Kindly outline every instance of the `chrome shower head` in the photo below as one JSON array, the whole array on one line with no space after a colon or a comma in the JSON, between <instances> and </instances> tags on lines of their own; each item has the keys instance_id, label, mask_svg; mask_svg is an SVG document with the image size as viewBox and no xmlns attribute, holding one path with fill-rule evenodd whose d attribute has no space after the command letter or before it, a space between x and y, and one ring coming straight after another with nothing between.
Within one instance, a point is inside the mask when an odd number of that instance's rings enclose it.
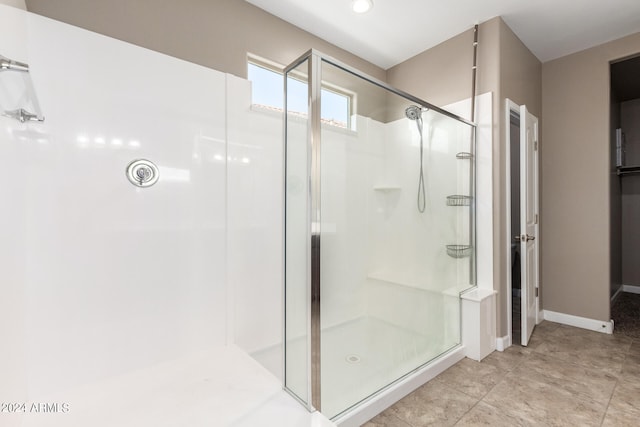
<instances>
[{"instance_id":1,"label":"chrome shower head","mask_svg":"<svg viewBox=\"0 0 640 427\"><path fill-rule=\"evenodd\" d=\"M412 120L416 120L421 119L421 116L423 109L415 105L411 105L405 109L405 114L408 119Z\"/></svg>"}]
</instances>

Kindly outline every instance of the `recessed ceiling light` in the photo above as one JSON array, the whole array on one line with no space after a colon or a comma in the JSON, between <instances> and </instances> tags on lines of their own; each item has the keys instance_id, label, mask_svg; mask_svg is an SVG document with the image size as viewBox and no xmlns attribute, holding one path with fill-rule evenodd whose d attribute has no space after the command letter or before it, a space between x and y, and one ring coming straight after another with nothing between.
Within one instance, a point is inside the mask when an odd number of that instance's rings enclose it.
<instances>
[{"instance_id":1,"label":"recessed ceiling light","mask_svg":"<svg viewBox=\"0 0 640 427\"><path fill-rule=\"evenodd\" d=\"M353 0L352 4L352 8L354 12L359 13L364 13L370 10L373 6L373 1L371 0Z\"/></svg>"}]
</instances>

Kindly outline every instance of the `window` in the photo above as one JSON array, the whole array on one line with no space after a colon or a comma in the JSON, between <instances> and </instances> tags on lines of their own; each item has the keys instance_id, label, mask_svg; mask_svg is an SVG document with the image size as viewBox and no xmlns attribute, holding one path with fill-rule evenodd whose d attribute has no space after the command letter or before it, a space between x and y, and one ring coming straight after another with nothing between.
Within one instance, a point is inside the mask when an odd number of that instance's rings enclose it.
<instances>
[{"instance_id":1,"label":"window","mask_svg":"<svg viewBox=\"0 0 640 427\"><path fill-rule=\"evenodd\" d=\"M261 106L278 108L282 111L284 102L283 99L283 76L281 72L277 72L263 66L250 62L248 64L248 78L252 83L252 104Z\"/></svg>"},{"instance_id":2,"label":"window","mask_svg":"<svg viewBox=\"0 0 640 427\"><path fill-rule=\"evenodd\" d=\"M283 75L280 67L252 57L248 63L248 78L252 83L252 104L265 108L283 111L284 100ZM332 85L325 84L321 90L321 119L323 123L347 129L351 128L351 115L354 96L346 90ZM300 81L300 85L290 84L289 90L306 90L306 84ZM289 105L289 111L306 111L306 105Z\"/></svg>"},{"instance_id":3,"label":"window","mask_svg":"<svg viewBox=\"0 0 640 427\"><path fill-rule=\"evenodd\" d=\"M350 117L352 97L336 91L324 87L321 91L321 120L335 126L346 128L350 128Z\"/></svg>"}]
</instances>

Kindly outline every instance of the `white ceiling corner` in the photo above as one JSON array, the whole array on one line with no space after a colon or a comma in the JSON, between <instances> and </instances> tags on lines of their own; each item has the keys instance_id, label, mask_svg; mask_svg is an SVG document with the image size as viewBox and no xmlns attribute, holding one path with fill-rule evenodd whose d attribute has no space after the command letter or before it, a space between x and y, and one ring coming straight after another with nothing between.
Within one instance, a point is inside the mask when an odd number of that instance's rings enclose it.
<instances>
[{"instance_id":1,"label":"white ceiling corner","mask_svg":"<svg viewBox=\"0 0 640 427\"><path fill-rule=\"evenodd\" d=\"M640 31L640 0L481 0L374 0L374 9L360 16L351 11L351 0L245 0L252 4L329 42L385 69L389 68L470 28L476 23L483 22L496 16L502 16L504 20L529 49L543 62L581 50Z\"/></svg>"}]
</instances>

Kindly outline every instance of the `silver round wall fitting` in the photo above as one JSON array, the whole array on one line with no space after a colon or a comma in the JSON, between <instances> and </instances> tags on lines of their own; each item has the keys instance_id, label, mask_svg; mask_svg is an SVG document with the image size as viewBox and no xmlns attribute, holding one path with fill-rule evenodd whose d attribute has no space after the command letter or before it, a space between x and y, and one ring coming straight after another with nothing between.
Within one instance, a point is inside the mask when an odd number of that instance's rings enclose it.
<instances>
[{"instance_id":1,"label":"silver round wall fitting","mask_svg":"<svg viewBox=\"0 0 640 427\"><path fill-rule=\"evenodd\" d=\"M140 159L130 162L126 169L126 174L129 181L133 184L139 187L148 187L156 183L159 177L158 168L153 162L143 159Z\"/></svg>"}]
</instances>

